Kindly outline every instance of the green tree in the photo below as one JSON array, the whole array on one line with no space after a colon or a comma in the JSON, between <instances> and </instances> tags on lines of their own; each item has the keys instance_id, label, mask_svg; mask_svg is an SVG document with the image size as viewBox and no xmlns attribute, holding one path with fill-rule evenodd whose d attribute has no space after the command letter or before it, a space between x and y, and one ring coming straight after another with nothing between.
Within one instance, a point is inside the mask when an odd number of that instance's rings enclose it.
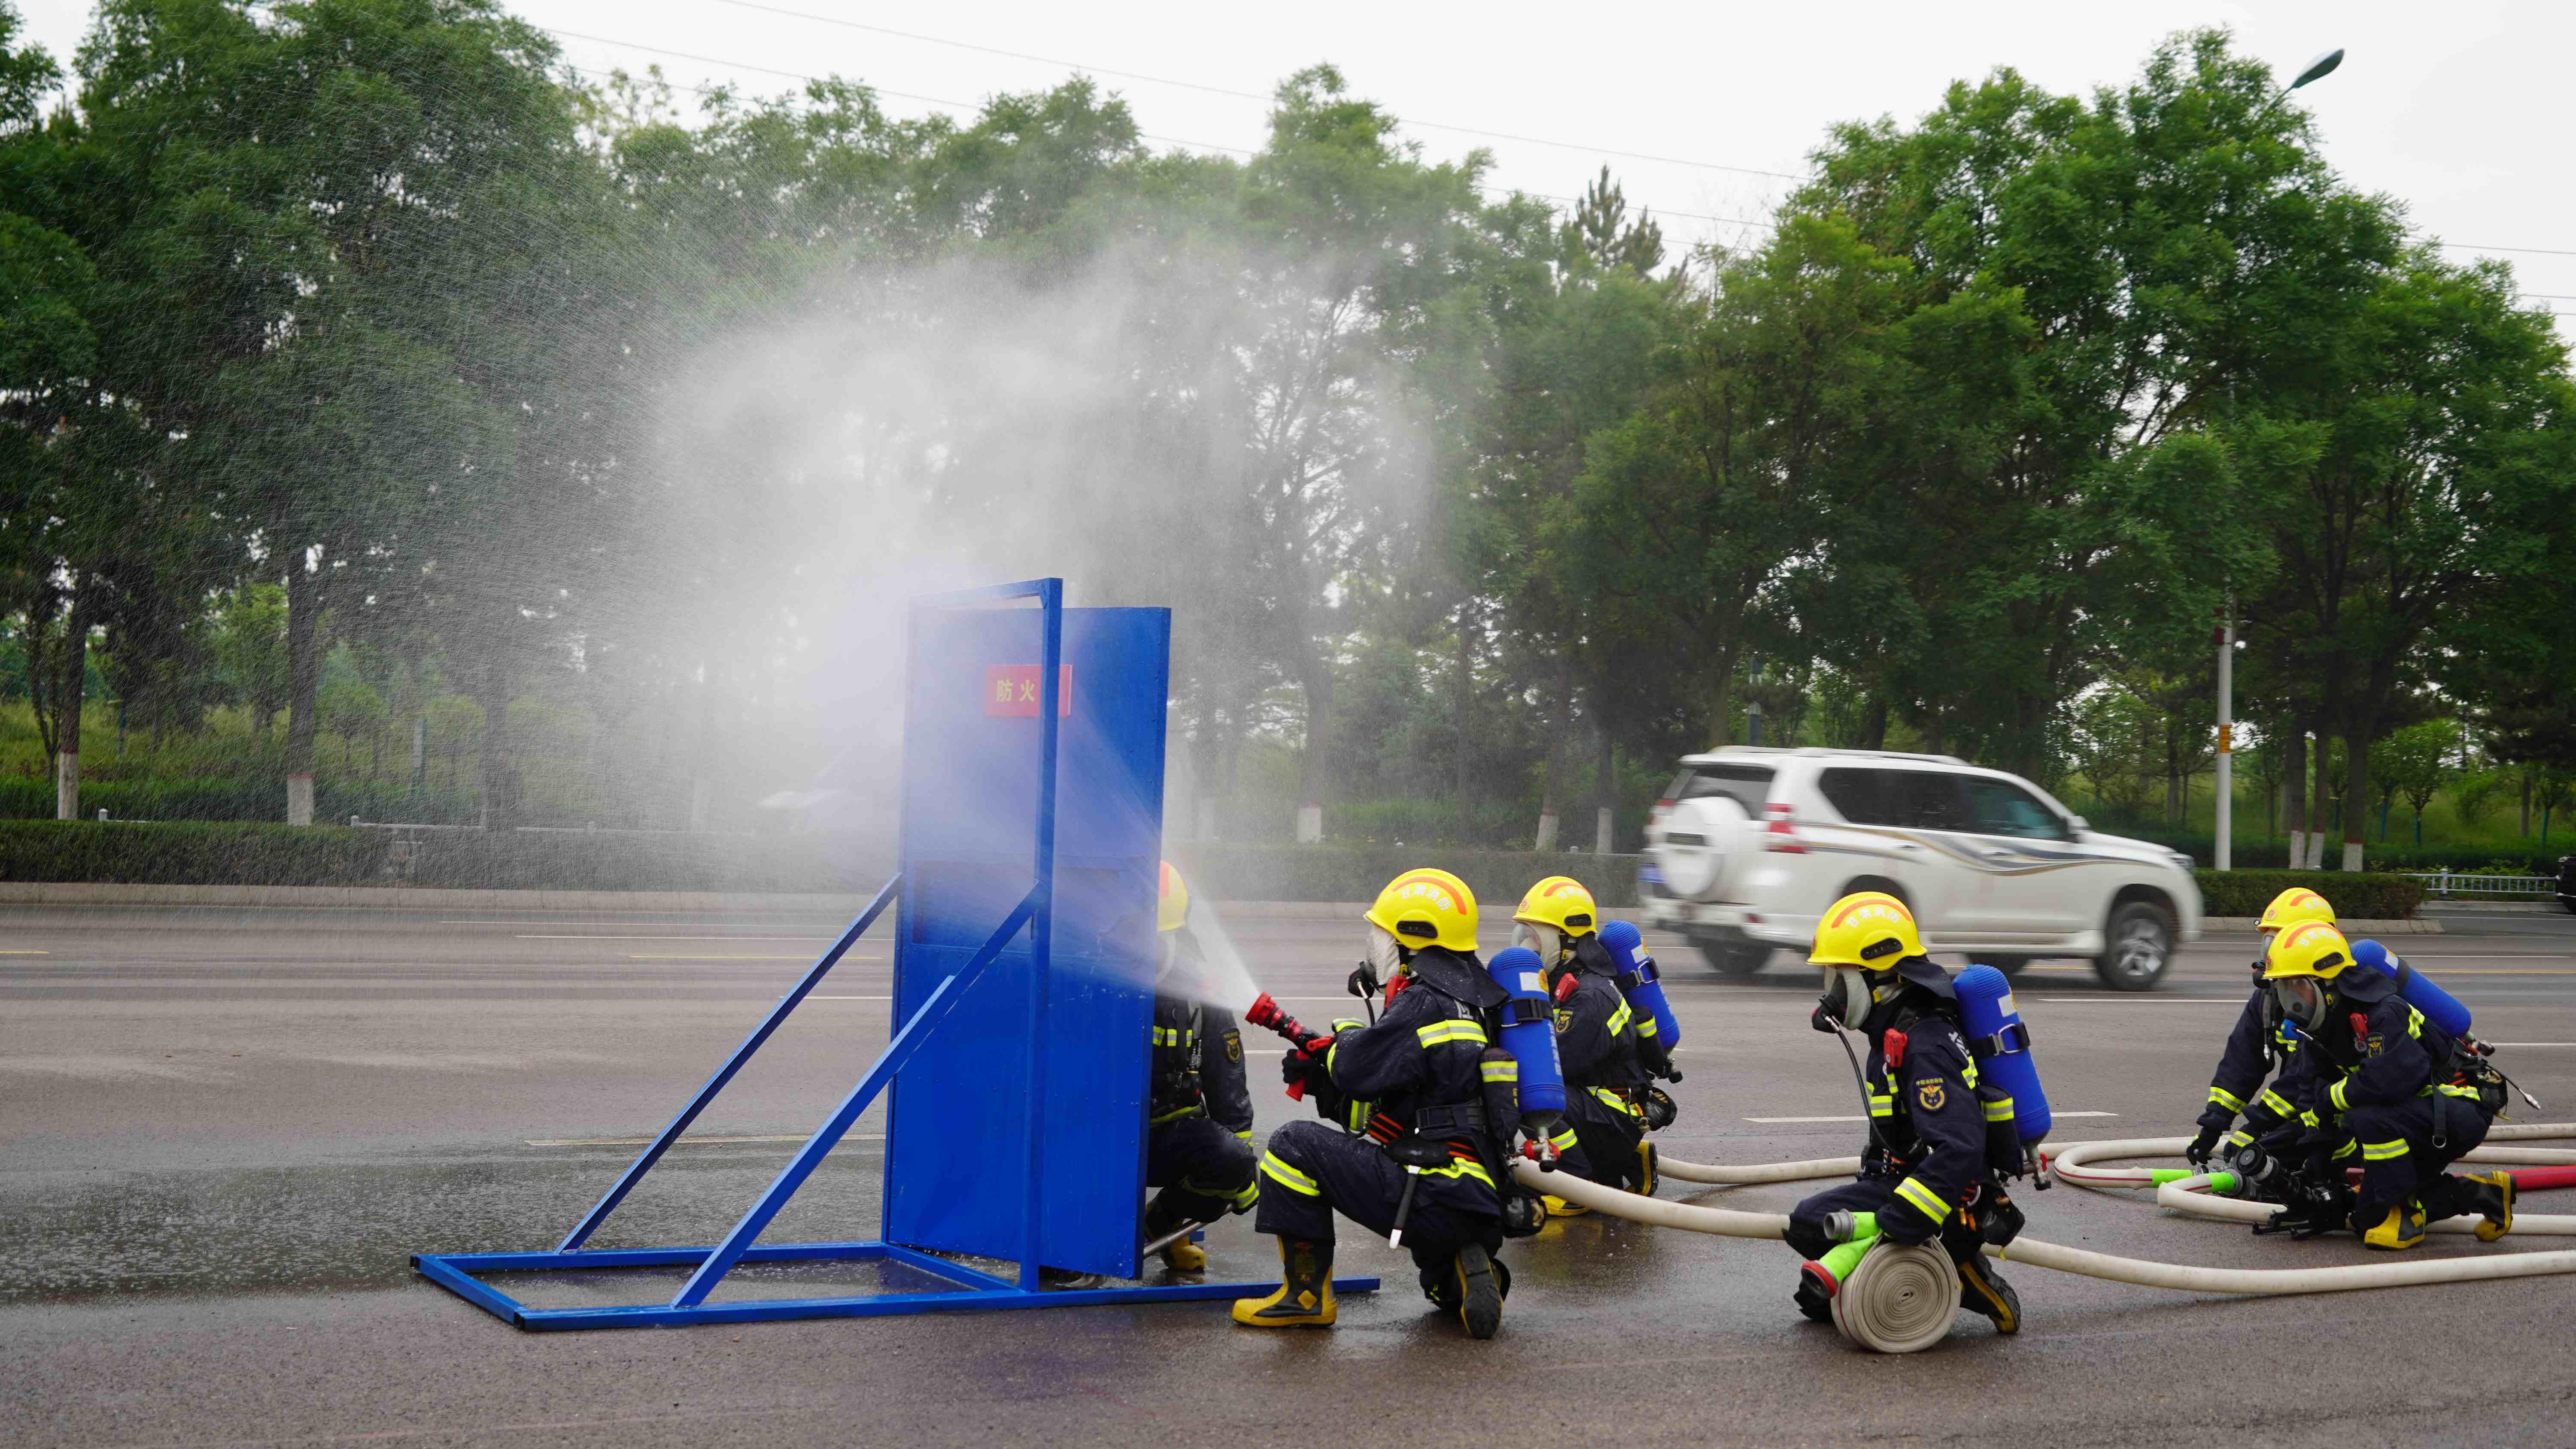
<instances>
[{"instance_id":1,"label":"green tree","mask_svg":"<svg viewBox=\"0 0 2576 1449\"><path fill-rule=\"evenodd\" d=\"M2455 721L2434 718L2397 730L2374 744L2370 752L2369 769L2382 800L2380 839L2386 841L2386 801L2402 797L2409 805L2413 820L2415 846L2422 846L2423 813L2432 799L2458 776L2451 762L2458 748L2459 730Z\"/></svg>"}]
</instances>

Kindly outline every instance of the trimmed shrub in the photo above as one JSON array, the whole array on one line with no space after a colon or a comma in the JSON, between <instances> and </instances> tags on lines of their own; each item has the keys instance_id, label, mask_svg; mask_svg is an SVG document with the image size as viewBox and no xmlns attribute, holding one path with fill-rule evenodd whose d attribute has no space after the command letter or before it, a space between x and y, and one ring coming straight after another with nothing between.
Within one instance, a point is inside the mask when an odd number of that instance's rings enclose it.
<instances>
[{"instance_id":1,"label":"trimmed shrub","mask_svg":"<svg viewBox=\"0 0 2576 1449\"><path fill-rule=\"evenodd\" d=\"M0 880L27 882L86 882L212 885L348 886L385 884L390 842L384 832L322 827L299 828L255 823L156 823L0 821Z\"/></svg>"},{"instance_id":2,"label":"trimmed shrub","mask_svg":"<svg viewBox=\"0 0 2576 1449\"><path fill-rule=\"evenodd\" d=\"M282 778L179 777L119 780L84 780L81 790L82 817L91 820L104 808L113 821L285 821L285 787ZM465 823L476 819L479 804L473 791L438 789L416 796L404 784L322 781L316 783L316 818L344 822L352 813L368 820L396 819L422 823ZM56 810L56 786L50 777L0 777L0 819L51 820Z\"/></svg>"},{"instance_id":3,"label":"trimmed shrub","mask_svg":"<svg viewBox=\"0 0 2576 1449\"><path fill-rule=\"evenodd\" d=\"M1173 848L1172 857L1190 879L1193 890L1218 900L1369 901L1395 876L1411 868L1434 867L1457 873L1476 895L1484 921L1504 921L1528 886L1549 875L1566 875L1582 882L1605 908L1637 904L1636 858L1576 853L1491 852L1432 846L1305 846L1205 845Z\"/></svg>"},{"instance_id":4,"label":"trimmed shrub","mask_svg":"<svg viewBox=\"0 0 2576 1449\"><path fill-rule=\"evenodd\" d=\"M2225 873L2199 869L2193 873L2203 895L2205 913L2210 916L2258 917L2269 902L2283 890L2301 886L2313 889L2331 903L2340 919L2403 919L2415 917L2424 894L2423 883L2399 874L2272 870L2234 870Z\"/></svg>"}]
</instances>

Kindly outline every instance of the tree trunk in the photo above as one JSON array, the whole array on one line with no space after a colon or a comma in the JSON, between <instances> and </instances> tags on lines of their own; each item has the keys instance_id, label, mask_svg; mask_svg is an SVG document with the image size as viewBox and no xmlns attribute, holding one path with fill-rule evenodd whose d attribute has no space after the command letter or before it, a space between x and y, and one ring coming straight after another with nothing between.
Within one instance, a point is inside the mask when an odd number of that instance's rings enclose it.
<instances>
[{"instance_id":1,"label":"tree trunk","mask_svg":"<svg viewBox=\"0 0 2576 1449\"><path fill-rule=\"evenodd\" d=\"M2305 869L2322 869L2324 845L2333 822L2328 810L2328 802L2332 795L2331 780L2330 738L2321 727L2317 733L2314 755L2313 790L2310 827Z\"/></svg>"},{"instance_id":2,"label":"tree trunk","mask_svg":"<svg viewBox=\"0 0 2576 1449\"><path fill-rule=\"evenodd\" d=\"M2531 833L2531 818L2530 814L2532 787L2531 767L2527 764L2520 770L2519 791L2519 803L2518 838L2528 838Z\"/></svg>"},{"instance_id":3,"label":"tree trunk","mask_svg":"<svg viewBox=\"0 0 2576 1449\"><path fill-rule=\"evenodd\" d=\"M1889 722L1889 705L1885 692L1874 692L1870 697L1865 718L1863 747L1872 750L1885 750Z\"/></svg>"},{"instance_id":4,"label":"tree trunk","mask_svg":"<svg viewBox=\"0 0 2576 1449\"><path fill-rule=\"evenodd\" d=\"M2365 725L2346 731L2347 756L2343 797L2344 830L2341 869L2350 873L2362 870L2365 851L2366 817L2370 785L2367 769L2371 729Z\"/></svg>"},{"instance_id":5,"label":"tree trunk","mask_svg":"<svg viewBox=\"0 0 2576 1449\"><path fill-rule=\"evenodd\" d=\"M1719 654L1712 698L1712 716L1709 748L1713 750L1727 746L1733 740L1733 678L1737 663L1736 650L1729 648Z\"/></svg>"},{"instance_id":6,"label":"tree trunk","mask_svg":"<svg viewBox=\"0 0 2576 1449\"><path fill-rule=\"evenodd\" d=\"M1596 705L1595 720L1598 747L1595 788L1596 806L1596 854L1606 855L1614 853L1615 835L1615 773L1614 744L1605 719Z\"/></svg>"},{"instance_id":7,"label":"tree trunk","mask_svg":"<svg viewBox=\"0 0 2576 1449\"><path fill-rule=\"evenodd\" d=\"M1566 793L1560 786L1570 763L1570 745L1574 728L1574 683L1570 660L1561 659L1554 724L1542 769L1543 788L1539 818L1534 837L1533 850L1542 853L1554 850L1559 830L1560 797Z\"/></svg>"},{"instance_id":8,"label":"tree trunk","mask_svg":"<svg viewBox=\"0 0 2576 1449\"><path fill-rule=\"evenodd\" d=\"M2308 820L2307 783L2307 737L2303 723L2290 735L2286 748L2285 775L2281 787L2285 804L2284 813L2288 842L2288 869L2304 869Z\"/></svg>"},{"instance_id":9,"label":"tree trunk","mask_svg":"<svg viewBox=\"0 0 2576 1449\"><path fill-rule=\"evenodd\" d=\"M58 820L80 819L80 765L82 713L85 701L86 650L97 588L95 577L81 576L74 594L60 662L63 673L59 697L58 743L56 757Z\"/></svg>"},{"instance_id":10,"label":"tree trunk","mask_svg":"<svg viewBox=\"0 0 2576 1449\"><path fill-rule=\"evenodd\" d=\"M317 699L320 656L318 626L322 589L319 559L309 568L305 549L295 549L287 555L290 569L286 579L289 725L285 751L287 824L312 825L314 810L314 758L318 727Z\"/></svg>"},{"instance_id":11,"label":"tree trunk","mask_svg":"<svg viewBox=\"0 0 2576 1449\"><path fill-rule=\"evenodd\" d=\"M1454 746L1453 765L1453 840L1462 849L1470 846L1472 821L1470 804L1471 768L1470 731L1473 707L1473 661L1469 607L1462 603L1457 613L1453 713Z\"/></svg>"},{"instance_id":12,"label":"tree trunk","mask_svg":"<svg viewBox=\"0 0 2576 1449\"><path fill-rule=\"evenodd\" d=\"M484 713L485 725L480 756L481 821L485 830L508 830L517 827L522 814L521 781L515 761L515 743L507 715L511 692L511 672L495 661L476 672L475 698Z\"/></svg>"},{"instance_id":13,"label":"tree trunk","mask_svg":"<svg viewBox=\"0 0 2576 1449\"><path fill-rule=\"evenodd\" d=\"M1333 698L1332 662L1312 645L1299 659L1300 680L1306 706L1306 738L1301 768L1295 839L1298 844L1319 844L1323 835L1323 805L1328 779L1329 721Z\"/></svg>"}]
</instances>

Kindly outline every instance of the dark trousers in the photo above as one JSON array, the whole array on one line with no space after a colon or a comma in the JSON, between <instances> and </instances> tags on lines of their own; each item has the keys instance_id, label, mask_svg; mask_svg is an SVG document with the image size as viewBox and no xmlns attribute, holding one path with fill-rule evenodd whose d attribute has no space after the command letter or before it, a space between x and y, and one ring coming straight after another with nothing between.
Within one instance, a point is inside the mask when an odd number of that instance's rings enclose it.
<instances>
[{"instance_id":1,"label":"dark trousers","mask_svg":"<svg viewBox=\"0 0 2576 1449\"><path fill-rule=\"evenodd\" d=\"M1637 1150L1645 1135L1642 1119L1623 1109L1612 1109L1578 1089L1571 1091L1568 1117L1577 1134L1577 1150L1560 1157L1560 1169L1600 1184L1630 1190L1642 1186L1642 1167Z\"/></svg>"},{"instance_id":2,"label":"dark trousers","mask_svg":"<svg viewBox=\"0 0 2576 1449\"><path fill-rule=\"evenodd\" d=\"M2358 1147L2340 1162L2349 1166L2358 1158L2363 1171L2352 1220L2365 1230L2385 1219L2391 1205L2419 1198L2428 1223L2465 1212L2465 1186L2443 1170L2485 1139L2491 1120L2473 1100L2458 1098L2441 1099L2440 1145L2436 1146L2435 1098L2417 1097L2395 1103L2355 1106L2342 1115L2342 1130Z\"/></svg>"},{"instance_id":3,"label":"dark trousers","mask_svg":"<svg viewBox=\"0 0 2576 1449\"><path fill-rule=\"evenodd\" d=\"M1832 1188L1802 1200L1791 1210L1784 1240L1806 1260L1819 1259L1838 1244L1825 1233L1825 1217L1837 1211L1882 1213L1898 1201L1894 1190L1896 1178L1865 1177L1849 1184ZM1899 1230L1888 1233L1892 1240L1906 1242ZM1891 1226L1902 1219L1889 1218L1881 1221Z\"/></svg>"},{"instance_id":4,"label":"dark trousers","mask_svg":"<svg viewBox=\"0 0 2576 1449\"><path fill-rule=\"evenodd\" d=\"M1261 1233L1326 1244L1335 1240L1335 1210L1381 1237L1390 1231L1409 1174L1375 1143L1319 1121L1304 1120L1283 1125L1269 1138L1265 1163L1254 1227ZM1444 1259L1470 1241L1495 1251L1502 1244L1499 1201L1492 1190L1472 1178L1421 1177L1405 1227L1405 1246L1414 1250L1417 1261Z\"/></svg>"},{"instance_id":5,"label":"dark trousers","mask_svg":"<svg viewBox=\"0 0 2576 1449\"><path fill-rule=\"evenodd\" d=\"M1256 1191L1256 1153L1251 1145L1205 1115L1180 1118L1150 1127L1146 1151L1146 1186L1165 1189L1155 1201L1176 1219L1212 1223L1227 1213L1251 1207Z\"/></svg>"}]
</instances>

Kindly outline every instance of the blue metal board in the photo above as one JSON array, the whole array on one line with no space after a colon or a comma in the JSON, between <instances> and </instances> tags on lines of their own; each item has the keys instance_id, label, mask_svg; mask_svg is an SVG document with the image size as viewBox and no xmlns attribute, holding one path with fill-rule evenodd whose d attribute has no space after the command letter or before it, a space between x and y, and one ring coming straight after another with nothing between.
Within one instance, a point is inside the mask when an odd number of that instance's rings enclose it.
<instances>
[{"instance_id":1,"label":"blue metal board","mask_svg":"<svg viewBox=\"0 0 2576 1449\"><path fill-rule=\"evenodd\" d=\"M1170 614L1162 609L1063 610L1054 876L1043 1014L1045 1039L1079 1048L1045 1052L1038 1180L1041 1257L1047 1266L1134 1276L1142 1185L1153 913L1160 826ZM1041 684L1042 614L1002 608L915 610L906 700L901 909L895 963L895 1020L905 1020L1031 886L1036 855L1041 720L1028 695ZM891 1106L884 1220L888 1242L1015 1260L1025 1253L1031 1181L1029 1055L1038 1028L1034 930L1007 948L898 1077Z\"/></svg>"}]
</instances>

